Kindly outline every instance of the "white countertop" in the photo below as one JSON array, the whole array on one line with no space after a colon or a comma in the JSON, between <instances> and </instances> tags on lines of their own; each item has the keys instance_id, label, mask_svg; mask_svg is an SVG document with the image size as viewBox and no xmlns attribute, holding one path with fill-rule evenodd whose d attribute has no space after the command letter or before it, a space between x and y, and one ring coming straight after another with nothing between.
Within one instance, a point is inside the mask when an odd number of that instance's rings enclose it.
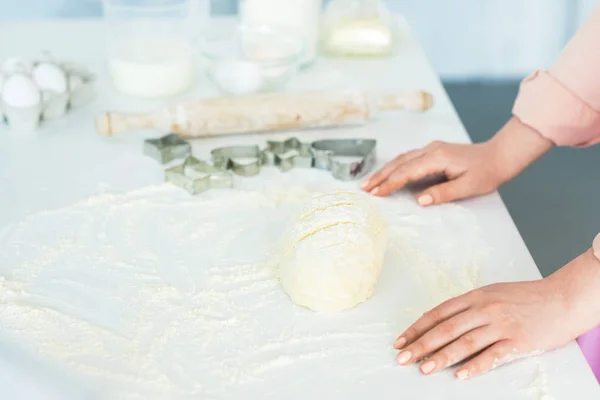
<instances>
[{"instance_id":1,"label":"white countertop","mask_svg":"<svg viewBox=\"0 0 600 400\"><path fill-rule=\"evenodd\" d=\"M106 76L104 62L102 24L96 20L1 23L0 28L3 37L15 38L0 46L0 61L15 55L34 56L41 50L50 50L56 58L84 64L100 75L97 100L60 120L45 122L35 134L21 135L11 132L5 127L0 128L0 228L22 220L30 214L66 206L103 192L119 193L162 183L162 168L141 153L142 138L157 137L157 132L140 132L111 137L100 137L94 130L94 117L106 110L136 111L153 109L163 102L133 100L115 92ZM390 60L351 61L319 59L314 67L302 73L290 84L290 88L334 89L353 87L382 91L427 90L435 94L435 108L426 114L396 113L383 115L368 125L350 130L305 132L297 134L303 138L354 136L377 137L379 165L401 152L424 145L435 139L457 142L469 142L468 137L440 83L418 44L404 23L400 22L403 37L398 53ZM356 393L379 399L412 397L426 388L436 386L448 399L515 398L512 394L501 395L502 388L512 388L508 393L520 393L523 399L543 399L532 391L527 392L527 381L535 378L534 364L523 364L520 369L503 368L469 382L457 382L448 371L433 377L422 377L413 369L400 370L388 380L375 379L376 386L365 389L365 381L357 383ZM487 267L486 282L538 279L540 275L499 196L493 195L465 201L460 204L476 216L482 237L494 250L495 258ZM78 398L77 388L83 383L49 377L47 369L39 366L25 353L15 349L5 350L16 343L5 341L0 343L0 398L12 399ZM556 400L598 398L600 389L577 346L573 343L566 348L536 358L535 362L543 366L552 398ZM232 138L204 139L193 143L195 153L202 155L221 143L256 143L277 135L262 134ZM194 90L179 97L217 95L216 88L201 74ZM527 375L514 380L515 373ZM441 398L429 394L422 398Z\"/></svg>"}]
</instances>

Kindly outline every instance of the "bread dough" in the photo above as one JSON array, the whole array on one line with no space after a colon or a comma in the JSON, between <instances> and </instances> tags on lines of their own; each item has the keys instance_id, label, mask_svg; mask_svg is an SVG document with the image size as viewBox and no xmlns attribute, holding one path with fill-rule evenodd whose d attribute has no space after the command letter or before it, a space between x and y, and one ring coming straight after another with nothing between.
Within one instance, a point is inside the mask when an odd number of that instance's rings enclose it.
<instances>
[{"instance_id":1,"label":"bread dough","mask_svg":"<svg viewBox=\"0 0 600 400\"><path fill-rule=\"evenodd\" d=\"M355 193L349 192L333 192L314 196L303 209L286 236L278 271L281 284L294 303L318 311L342 311L363 302L371 296L380 274L387 245L387 227L377 208Z\"/></svg>"}]
</instances>

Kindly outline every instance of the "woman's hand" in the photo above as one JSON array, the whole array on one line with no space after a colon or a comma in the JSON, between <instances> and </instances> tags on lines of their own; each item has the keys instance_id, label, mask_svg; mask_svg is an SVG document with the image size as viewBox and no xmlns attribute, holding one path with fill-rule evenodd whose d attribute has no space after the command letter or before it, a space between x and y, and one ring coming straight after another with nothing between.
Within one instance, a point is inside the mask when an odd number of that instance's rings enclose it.
<instances>
[{"instance_id":1,"label":"woman's hand","mask_svg":"<svg viewBox=\"0 0 600 400\"><path fill-rule=\"evenodd\" d=\"M447 202L492 192L496 190L505 180L501 173L503 167L497 163L496 150L492 142L480 144L453 144L442 142L433 142L424 148L408 152L400 155L390 162L364 182L361 188L377 196L386 196L412 182L432 175L444 174L450 181L430 187L418 196L419 205L425 206Z\"/></svg>"},{"instance_id":2,"label":"woman's hand","mask_svg":"<svg viewBox=\"0 0 600 400\"><path fill-rule=\"evenodd\" d=\"M566 320L569 315L568 303L553 280L548 278L540 281L513 283L500 283L478 289L447 301L428 312L411 326L395 341L394 348L401 350L397 357L398 362L404 365L416 362L429 357L420 364L421 371L425 374L430 374L457 364L474 355L477 356L458 369L456 376L460 379L466 379L487 371L518 358L561 347L581 334L581 324L573 324Z\"/></svg>"},{"instance_id":3,"label":"woman's hand","mask_svg":"<svg viewBox=\"0 0 600 400\"><path fill-rule=\"evenodd\" d=\"M523 124L517 118L512 118L491 140L480 144L452 144L444 142L434 142L424 148L411 151L400 155L385 165L382 169L371 176L361 185L362 189L376 196L386 196L412 182L433 175L444 174L449 181L431 187L418 195L419 205L427 206L489 193L494 191L502 184L515 176L552 147L553 143L529 127Z\"/></svg>"}]
</instances>

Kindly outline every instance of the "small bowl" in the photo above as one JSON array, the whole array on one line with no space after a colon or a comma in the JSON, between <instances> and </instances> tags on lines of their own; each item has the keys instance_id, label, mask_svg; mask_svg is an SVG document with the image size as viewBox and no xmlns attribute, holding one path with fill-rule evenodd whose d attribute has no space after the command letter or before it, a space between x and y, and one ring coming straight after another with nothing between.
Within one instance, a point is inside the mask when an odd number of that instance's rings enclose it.
<instances>
[{"instance_id":1,"label":"small bowl","mask_svg":"<svg viewBox=\"0 0 600 400\"><path fill-rule=\"evenodd\" d=\"M207 64L207 74L221 90L229 94L243 94L274 91L283 88L297 73L305 52L305 43L302 36L286 28L270 25L240 25L233 28L216 28L205 32L199 39L200 52Z\"/></svg>"}]
</instances>

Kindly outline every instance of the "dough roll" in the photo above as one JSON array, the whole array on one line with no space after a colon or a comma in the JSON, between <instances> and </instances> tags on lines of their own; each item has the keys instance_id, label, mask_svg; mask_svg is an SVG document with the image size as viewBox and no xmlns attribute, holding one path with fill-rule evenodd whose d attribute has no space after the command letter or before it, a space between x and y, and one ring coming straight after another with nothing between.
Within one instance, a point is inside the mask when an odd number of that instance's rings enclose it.
<instances>
[{"instance_id":1,"label":"dough roll","mask_svg":"<svg viewBox=\"0 0 600 400\"><path fill-rule=\"evenodd\" d=\"M300 214L293 223L284 241L284 247L278 269L278 273L281 284L294 303L313 310L330 312L345 310L365 301L372 295L381 271L387 246L387 227L377 208L355 193L349 192L334 192L314 196L305 206Z\"/></svg>"}]
</instances>

